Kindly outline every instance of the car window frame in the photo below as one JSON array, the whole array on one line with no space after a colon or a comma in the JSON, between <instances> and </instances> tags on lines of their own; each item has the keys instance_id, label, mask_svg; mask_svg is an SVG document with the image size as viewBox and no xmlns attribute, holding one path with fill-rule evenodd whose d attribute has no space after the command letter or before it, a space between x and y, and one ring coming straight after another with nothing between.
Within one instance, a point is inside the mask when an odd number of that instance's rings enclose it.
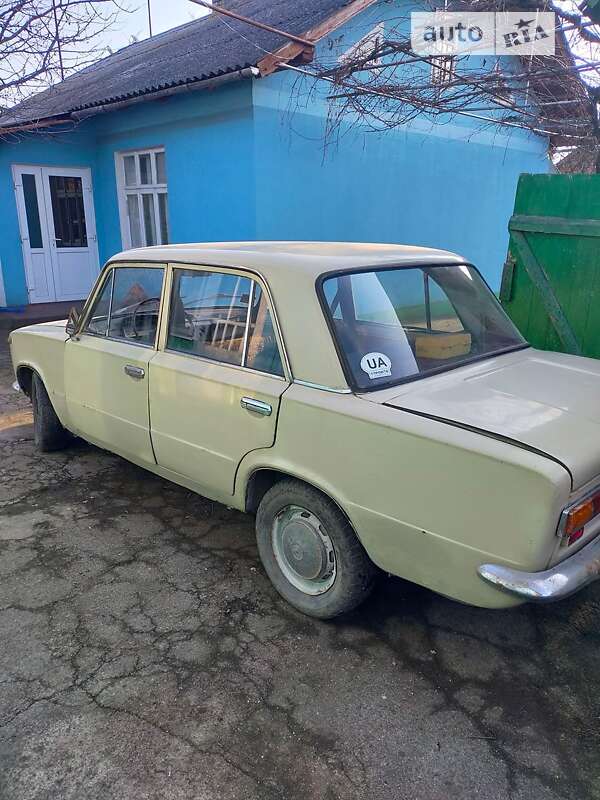
<instances>
[{"instance_id":1,"label":"car window frame","mask_svg":"<svg viewBox=\"0 0 600 800\"><path fill-rule=\"evenodd\" d=\"M92 302L87 302L82 312L82 318L77 334L79 336L84 334L103 339L107 337L109 326L112 301L112 296L114 285L114 269L102 270L99 281L92 294L93 298ZM86 327L91 320L92 315L97 303L102 295L106 286L110 282L111 286L111 296L109 302L109 310L107 320L107 329L105 334L101 334L86 330Z\"/></svg>"},{"instance_id":2,"label":"car window frame","mask_svg":"<svg viewBox=\"0 0 600 800\"><path fill-rule=\"evenodd\" d=\"M213 365L244 371L257 376L264 376L283 381L289 384L293 381L289 360L271 291L267 282L261 274L252 270L241 267L233 266L178 262L169 262L167 278L164 283L163 290L162 318L158 349L167 353L182 357L187 357L200 360ZM260 286L267 303L272 320L278 349L284 375L267 372L243 365L234 364L204 355L176 350L167 346L175 270L222 273L230 275L238 275L246 278Z\"/></svg>"},{"instance_id":3,"label":"car window frame","mask_svg":"<svg viewBox=\"0 0 600 800\"><path fill-rule=\"evenodd\" d=\"M164 312L164 300L168 265L163 262L156 262L140 261L138 262L109 262L101 272L94 288L83 308L81 322L74 338L78 340L83 336L89 336L103 340L122 343L138 347L157 350L161 326L161 322ZM96 304L105 286L107 280L111 278L114 291L115 269L147 268L163 270L163 275L159 305L157 326L153 343L146 343L128 339L121 337L109 336L110 322L110 316L112 312L112 290L107 329L106 334L100 334L85 330Z\"/></svg>"},{"instance_id":4,"label":"car window frame","mask_svg":"<svg viewBox=\"0 0 600 800\"><path fill-rule=\"evenodd\" d=\"M428 262L421 259L412 259L406 262L393 264L374 264L330 271L322 273L315 280L316 294L347 383L353 393L359 395L389 389L420 380L425 380L431 377L501 355L532 347L526 340L521 344L476 356L456 364L441 366L433 369L424 374L417 373L366 388L360 387L356 381L346 354L339 342L335 331L333 315L330 311L323 284L327 280L341 276L379 271L406 269L418 267L454 267L465 266L475 271L505 314L497 295L493 291L477 267L468 261L450 261Z\"/></svg>"}]
</instances>

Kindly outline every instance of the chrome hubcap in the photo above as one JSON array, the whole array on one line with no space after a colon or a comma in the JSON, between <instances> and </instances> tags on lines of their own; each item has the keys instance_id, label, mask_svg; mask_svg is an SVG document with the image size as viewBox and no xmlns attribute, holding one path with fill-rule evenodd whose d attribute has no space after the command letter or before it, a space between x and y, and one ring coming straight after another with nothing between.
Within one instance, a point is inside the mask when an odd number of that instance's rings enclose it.
<instances>
[{"instance_id":1,"label":"chrome hubcap","mask_svg":"<svg viewBox=\"0 0 600 800\"><path fill-rule=\"evenodd\" d=\"M287 580L298 589L306 594L317 595L326 592L334 583L337 570L335 552L331 540L317 516L300 506L287 506L279 512L274 521L272 535L273 550L277 563Z\"/></svg>"}]
</instances>

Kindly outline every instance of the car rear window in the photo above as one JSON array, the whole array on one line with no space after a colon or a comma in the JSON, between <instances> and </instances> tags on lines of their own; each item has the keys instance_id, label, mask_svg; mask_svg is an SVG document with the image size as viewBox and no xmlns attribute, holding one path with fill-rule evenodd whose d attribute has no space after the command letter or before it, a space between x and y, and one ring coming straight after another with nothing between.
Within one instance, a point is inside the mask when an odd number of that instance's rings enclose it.
<instances>
[{"instance_id":1,"label":"car rear window","mask_svg":"<svg viewBox=\"0 0 600 800\"><path fill-rule=\"evenodd\" d=\"M323 278L321 286L324 302L331 326L351 384L359 390L369 390L421 377L465 364L472 361L527 345L477 271L468 265L446 266L420 266L351 272Z\"/></svg>"}]
</instances>

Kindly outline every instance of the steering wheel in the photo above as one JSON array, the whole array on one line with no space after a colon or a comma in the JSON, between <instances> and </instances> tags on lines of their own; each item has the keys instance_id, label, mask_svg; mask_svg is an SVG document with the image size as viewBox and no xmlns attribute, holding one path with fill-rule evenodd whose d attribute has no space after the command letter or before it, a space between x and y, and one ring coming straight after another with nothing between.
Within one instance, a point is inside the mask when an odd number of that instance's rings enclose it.
<instances>
[{"instance_id":1,"label":"steering wheel","mask_svg":"<svg viewBox=\"0 0 600 800\"><path fill-rule=\"evenodd\" d=\"M138 302L135 306L132 313L131 318L131 324L132 338L138 338L140 333L137 326L137 316L139 311L141 307L150 302L156 302L160 303L160 297L148 297ZM158 308L157 311L158 314Z\"/></svg>"}]
</instances>

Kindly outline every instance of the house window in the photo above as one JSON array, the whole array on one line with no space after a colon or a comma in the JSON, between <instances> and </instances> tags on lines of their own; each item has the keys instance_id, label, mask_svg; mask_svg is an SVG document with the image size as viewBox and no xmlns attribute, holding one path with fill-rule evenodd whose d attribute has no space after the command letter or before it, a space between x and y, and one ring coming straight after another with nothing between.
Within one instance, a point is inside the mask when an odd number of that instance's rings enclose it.
<instances>
[{"instance_id":1,"label":"house window","mask_svg":"<svg viewBox=\"0 0 600 800\"><path fill-rule=\"evenodd\" d=\"M502 68L501 62L497 60L492 69L492 75L487 87L493 94L493 101L498 105L512 108L517 101L511 90L509 83L509 74L505 73Z\"/></svg>"},{"instance_id":2,"label":"house window","mask_svg":"<svg viewBox=\"0 0 600 800\"><path fill-rule=\"evenodd\" d=\"M431 68L431 82L433 86L441 88L451 83L456 77L456 58L452 55L435 56L430 58Z\"/></svg>"},{"instance_id":3,"label":"house window","mask_svg":"<svg viewBox=\"0 0 600 800\"><path fill-rule=\"evenodd\" d=\"M385 27L383 22L380 22L371 30L358 41L340 55L338 61L343 64L348 64L369 58L364 66L371 66L381 64L381 59L378 55L385 42Z\"/></svg>"},{"instance_id":4,"label":"house window","mask_svg":"<svg viewBox=\"0 0 600 800\"><path fill-rule=\"evenodd\" d=\"M169 243L168 224L168 203L165 152L163 148L154 148L149 150L121 153L117 156L117 165L120 193L120 207L123 242L125 249Z\"/></svg>"}]
</instances>

